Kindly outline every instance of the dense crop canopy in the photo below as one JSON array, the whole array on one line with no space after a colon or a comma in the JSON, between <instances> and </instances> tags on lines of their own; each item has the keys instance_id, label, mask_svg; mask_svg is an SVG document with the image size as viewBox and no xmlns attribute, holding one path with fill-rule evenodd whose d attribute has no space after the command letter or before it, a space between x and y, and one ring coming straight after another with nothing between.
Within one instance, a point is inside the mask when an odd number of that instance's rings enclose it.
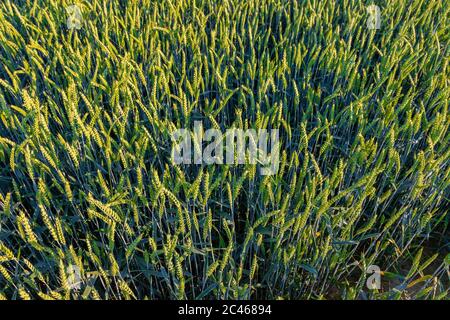
<instances>
[{"instance_id":1,"label":"dense crop canopy","mask_svg":"<svg viewBox=\"0 0 450 320\"><path fill-rule=\"evenodd\" d=\"M400 298L446 299L448 292L448 221L450 170L449 59L449 2L437 0L395 0L375 1L380 9L379 29L367 27L370 12L360 0L186 0L94 1L4 0L0 1L0 299L151 299ZM261 163L175 164L171 155L174 131L183 128L193 131L196 120L206 129L279 130L279 165L275 174L260 175ZM372 270L381 270L382 283L375 291L365 283ZM192 134L192 148L201 149L207 145ZM65 9L74 4L80 9L82 20L75 9Z\"/></svg>"}]
</instances>

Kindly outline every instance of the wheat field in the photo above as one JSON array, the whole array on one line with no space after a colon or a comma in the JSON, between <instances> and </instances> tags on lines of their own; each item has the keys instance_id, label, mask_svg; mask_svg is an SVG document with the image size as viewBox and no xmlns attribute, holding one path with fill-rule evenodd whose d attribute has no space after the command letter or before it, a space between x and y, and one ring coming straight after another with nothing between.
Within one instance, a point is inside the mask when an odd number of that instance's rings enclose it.
<instances>
[{"instance_id":1,"label":"wheat field","mask_svg":"<svg viewBox=\"0 0 450 320\"><path fill-rule=\"evenodd\" d=\"M382 0L373 2L381 8L381 28L369 29L367 3L355 0L160 0L116 1L4 0L0 2L0 300L67 299L449 299L450 116L449 111L450 87L449 70L450 2L437 0ZM206 129L279 129L280 161L276 175L260 175L259 164L176 164L171 157L173 131L191 127L200 120ZM67 6L76 5L83 15L80 28L69 27ZM382 281L378 288L367 288L371 267Z\"/></svg>"}]
</instances>

